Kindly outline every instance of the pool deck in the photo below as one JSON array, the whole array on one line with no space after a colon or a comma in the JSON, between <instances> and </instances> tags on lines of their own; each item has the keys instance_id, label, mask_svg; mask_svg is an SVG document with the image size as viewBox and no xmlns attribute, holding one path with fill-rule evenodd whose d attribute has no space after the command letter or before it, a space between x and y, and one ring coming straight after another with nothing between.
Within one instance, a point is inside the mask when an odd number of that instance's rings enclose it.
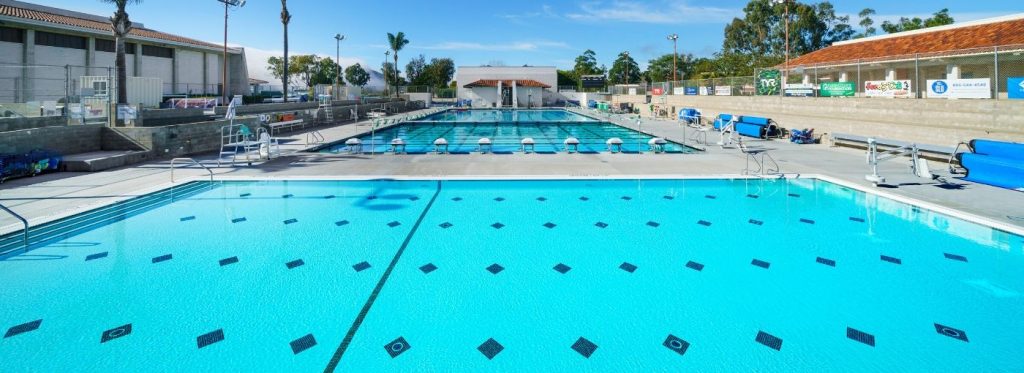
<instances>
[{"instance_id":1,"label":"pool deck","mask_svg":"<svg viewBox=\"0 0 1024 373\"><path fill-rule=\"evenodd\" d=\"M717 133L709 133L707 150L696 154L541 154L397 155L391 154L359 155L306 153L306 131L286 135L281 147L283 155L271 161L251 166L212 168L216 179L413 178L485 178L508 177L569 178L690 177L735 177L744 170L746 157L736 148L722 148L713 144L719 140ZM1024 193L963 181L949 175L944 162L930 161L931 170L940 175L947 183L914 177L909 172L910 158L891 160L881 165L880 172L893 187L877 189L863 178L869 171L863 150L831 147L825 144L811 145L796 145L785 140L753 141L744 140L749 146L766 146L785 174L820 175L863 190L875 189L884 195L914 200L963 212L1019 232L1024 230ZM34 225L82 211L171 186L170 161L165 159L102 172L90 173L63 172L13 180L0 184L0 202L28 219ZM680 142L685 138L683 127L673 121L643 119L641 125L643 131ZM317 129L330 142L343 140L370 130L371 123L364 121ZM209 177L207 172L197 167L182 168L175 170L175 180ZM8 216L0 216L0 234L20 229L20 222ZM635 118L601 116L601 120L608 120L636 130ZM216 163L216 154L194 157L206 164Z\"/></svg>"}]
</instances>

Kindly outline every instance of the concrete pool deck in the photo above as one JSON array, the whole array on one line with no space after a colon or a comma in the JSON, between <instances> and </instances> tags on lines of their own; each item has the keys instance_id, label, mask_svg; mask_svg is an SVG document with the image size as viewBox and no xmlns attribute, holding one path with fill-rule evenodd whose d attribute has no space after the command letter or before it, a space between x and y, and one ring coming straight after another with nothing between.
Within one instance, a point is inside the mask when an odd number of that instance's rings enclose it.
<instances>
[{"instance_id":1,"label":"concrete pool deck","mask_svg":"<svg viewBox=\"0 0 1024 373\"><path fill-rule=\"evenodd\" d=\"M282 141L282 156L267 162L250 166L212 168L216 179L284 179L409 177L434 178L459 177L532 177L593 178L737 176L745 168L745 155L735 148L722 148L713 144L719 139L717 133L709 133L707 150L696 154L539 154L399 155L389 154L361 155L306 153L306 131L291 134ZM0 202L28 219L32 225L171 186L170 160L162 160L96 173L63 172L13 180L0 184ZM895 197L907 198L978 216L999 224L1024 229L1024 193L963 181L949 175L944 162L930 161L931 169L949 183L912 177L909 170L910 159L895 159L881 165L880 172L893 188L877 188L878 192ZM796 145L785 140L763 141L745 141L751 145L768 147L783 172L788 174L821 175L861 189L876 189L863 178L869 171L863 150L830 147L826 145ZM679 142L685 138L683 126L671 121L643 119L641 125L643 131ZM316 129L330 142L341 141L370 130L371 123L364 121ZM175 169L175 179L208 177L207 172L197 167L182 168ZM21 223L9 216L0 216L0 234L21 229ZM636 130L635 118L600 116L604 119ZM194 157L205 164L216 164L215 154Z\"/></svg>"}]
</instances>

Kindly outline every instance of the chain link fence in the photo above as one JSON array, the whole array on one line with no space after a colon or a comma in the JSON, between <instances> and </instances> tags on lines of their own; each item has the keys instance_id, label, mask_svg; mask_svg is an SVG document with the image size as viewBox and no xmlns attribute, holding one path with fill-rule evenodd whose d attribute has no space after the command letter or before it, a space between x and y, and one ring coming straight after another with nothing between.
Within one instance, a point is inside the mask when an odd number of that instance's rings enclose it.
<instances>
[{"instance_id":1,"label":"chain link fence","mask_svg":"<svg viewBox=\"0 0 1024 373\"><path fill-rule=\"evenodd\" d=\"M870 59L852 60L792 67L787 71L781 68L758 69L755 76L728 77L611 86L611 94L628 95L709 95L732 96L774 95L794 97L873 97L927 99L1024 99L1024 45L1009 45L997 47L969 49L926 54L896 55ZM758 89L768 84L775 84L774 89Z\"/></svg>"}]
</instances>

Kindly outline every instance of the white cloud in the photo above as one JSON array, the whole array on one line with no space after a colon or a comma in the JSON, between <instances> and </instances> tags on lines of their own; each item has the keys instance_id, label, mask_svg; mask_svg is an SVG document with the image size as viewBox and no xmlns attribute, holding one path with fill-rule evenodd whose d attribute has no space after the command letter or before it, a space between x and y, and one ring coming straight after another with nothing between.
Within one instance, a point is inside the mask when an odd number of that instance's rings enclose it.
<instances>
[{"instance_id":1,"label":"white cloud","mask_svg":"<svg viewBox=\"0 0 1024 373\"><path fill-rule=\"evenodd\" d=\"M524 24L526 20L538 18L557 18L559 16L550 5L545 4L541 6L541 9L537 11L533 11L517 14L503 14L499 15L497 17L509 20L515 23Z\"/></svg>"},{"instance_id":2,"label":"white cloud","mask_svg":"<svg viewBox=\"0 0 1024 373\"><path fill-rule=\"evenodd\" d=\"M468 51L534 51L545 48L550 49L560 49L569 48L568 44L563 42L543 41L535 41L529 42L525 41L505 43L485 43L453 41L449 41L431 45L417 46L415 48L427 50L445 50Z\"/></svg>"},{"instance_id":3,"label":"white cloud","mask_svg":"<svg viewBox=\"0 0 1024 373\"><path fill-rule=\"evenodd\" d=\"M663 24L687 24L720 23L727 22L742 14L742 10L705 6L691 6L685 1L679 1L663 0L642 2L623 0L612 0L610 1L591 1L580 3L578 11L566 14L566 18L586 22L621 22Z\"/></svg>"}]
</instances>

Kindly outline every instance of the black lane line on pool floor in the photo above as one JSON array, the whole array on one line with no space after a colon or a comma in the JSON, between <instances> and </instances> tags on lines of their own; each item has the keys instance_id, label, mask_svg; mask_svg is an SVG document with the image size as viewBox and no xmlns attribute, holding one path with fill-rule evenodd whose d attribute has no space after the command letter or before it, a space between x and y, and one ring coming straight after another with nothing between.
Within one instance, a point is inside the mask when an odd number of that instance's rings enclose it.
<instances>
[{"instance_id":1,"label":"black lane line on pool floor","mask_svg":"<svg viewBox=\"0 0 1024 373\"><path fill-rule=\"evenodd\" d=\"M324 371L333 373L345 352L350 345L355 334L371 308L400 258L410 243L412 238L439 195L441 190L441 181L438 181L435 192L406 237L366 302L332 357Z\"/></svg>"}]
</instances>

